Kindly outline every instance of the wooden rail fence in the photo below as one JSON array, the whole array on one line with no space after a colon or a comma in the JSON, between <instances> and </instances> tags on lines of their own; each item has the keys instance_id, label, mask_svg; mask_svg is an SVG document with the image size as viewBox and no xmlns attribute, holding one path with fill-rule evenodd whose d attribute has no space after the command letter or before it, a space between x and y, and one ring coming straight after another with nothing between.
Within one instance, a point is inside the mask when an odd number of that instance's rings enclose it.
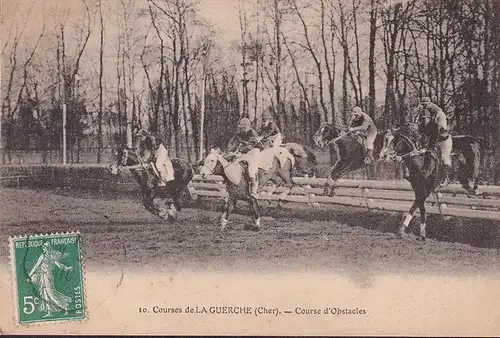
<instances>
[{"instance_id":1,"label":"wooden rail fence","mask_svg":"<svg viewBox=\"0 0 500 338\"><path fill-rule=\"evenodd\" d=\"M295 186L287 196L281 197L280 194L285 188L277 188L272 194L262 193L258 196L259 200L283 201L301 203L308 203L315 206L319 204L332 204L361 207L378 210L407 212L414 200L414 194L409 183L401 181L346 180L338 180L335 196L331 197L323 195L323 186L327 179L322 178L294 177ZM467 197L463 188L457 184L451 184L441 191L438 205L436 197L431 195L428 199L426 209L428 213L440 214L448 216L500 220L500 186L481 186L479 190L484 196ZM228 196L227 192L220 176L210 176L203 180L200 175L195 175L190 185L190 193L194 196L203 196L224 198Z\"/></svg>"}]
</instances>

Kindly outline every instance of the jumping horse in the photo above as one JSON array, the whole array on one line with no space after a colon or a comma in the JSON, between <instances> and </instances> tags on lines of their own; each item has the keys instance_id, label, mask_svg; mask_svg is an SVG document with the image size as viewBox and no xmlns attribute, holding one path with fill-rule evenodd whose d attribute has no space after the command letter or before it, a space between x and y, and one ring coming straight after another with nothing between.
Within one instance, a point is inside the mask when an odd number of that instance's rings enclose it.
<instances>
[{"instance_id":1,"label":"jumping horse","mask_svg":"<svg viewBox=\"0 0 500 338\"><path fill-rule=\"evenodd\" d=\"M224 209L220 219L221 230L224 230L228 222L229 217L234 210L238 200L247 201L250 205L254 221L254 225L249 229L254 230L259 230L261 225L258 202L256 198L249 193L249 177L245 173L244 166L249 165L243 161L233 161L233 156L224 155L219 147L212 149L205 159L199 164L201 165L200 174L204 180L210 175L221 175L229 196L226 201ZM259 168L258 175L258 193L270 180L277 184L281 178L287 188L280 196L284 196L289 193L294 184L292 178L292 171L295 161L293 155L284 147L268 148L261 153L267 152L272 155L272 151L281 152L283 156L279 157L274 154L267 170Z\"/></svg>"},{"instance_id":2,"label":"jumping horse","mask_svg":"<svg viewBox=\"0 0 500 338\"><path fill-rule=\"evenodd\" d=\"M181 199L194 175L194 169L188 162L182 159L174 158L171 159L174 171L174 180L167 182L165 186L158 186L158 179L149 163L144 162L134 149L124 146L119 146L115 153L116 159L114 163L111 163L109 169L112 174L116 174L123 169L129 169L141 188L142 198L142 202L146 210L159 217L172 221L176 219L182 208ZM154 202L155 198L163 199L163 206L157 206Z\"/></svg>"},{"instance_id":3,"label":"jumping horse","mask_svg":"<svg viewBox=\"0 0 500 338\"><path fill-rule=\"evenodd\" d=\"M393 161L397 159L404 161L409 173L408 179L415 194L415 199L398 230L398 236L403 237L406 228L409 224L418 208L420 212L420 229L416 240L425 241L426 235L426 217L425 201L431 193L436 193L439 208L441 208L439 201L438 187L441 180L440 173L441 160L435 149L419 150L417 146L420 136L418 125L414 123L408 123L400 128L394 129L389 133L387 133L384 142L384 147L380 153L380 158L386 161ZM463 188L469 193L473 193L477 196L477 184L479 173L478 169L480 160L479 141L469 136L457 136L452 139L455 144L454 149L455 153L460 153L463 157L458 168L458 176ZM469 180L474 181L474 188L470 187Z\"/></svg>"},{"instance_id":4,"label":"jumping horse","mask_svg":"<svg viewBox=\"0 0 500 338\"><path fill-rule=\"evenodd\" d=\"M324 187L324 195L330 196L334 196L336 187L336 183L340 178L348 173L365 167L368 165L365 161L365 152L363 144L363 136L345 130L332 124L324 124L315 134L313 139L316 145L320 147L324 147L328 145L337 145L337 150L338 160L334 163ZM378 159L378 155L383 147L383 142L388 131L379 131L374 142L374 150L373 155L376 162Z\"/></svg>"}]
</instances>

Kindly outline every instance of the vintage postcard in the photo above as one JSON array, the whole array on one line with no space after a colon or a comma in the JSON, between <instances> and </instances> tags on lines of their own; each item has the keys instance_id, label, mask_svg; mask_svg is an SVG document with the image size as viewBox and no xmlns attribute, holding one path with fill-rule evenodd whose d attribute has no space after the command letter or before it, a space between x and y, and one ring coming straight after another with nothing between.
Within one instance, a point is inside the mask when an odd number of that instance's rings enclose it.
<instances>
[{"instance_id":1,"label":"vintage postcard","mask_svg":"<svg viewBox=\"0 0 500 338\"><path fill-rule=\"evenodd\" d=\"M187 335L500 336L500 0L13 0L2 2L1 38L0 193L0 334Z\"/></svg>"}]
</instances>

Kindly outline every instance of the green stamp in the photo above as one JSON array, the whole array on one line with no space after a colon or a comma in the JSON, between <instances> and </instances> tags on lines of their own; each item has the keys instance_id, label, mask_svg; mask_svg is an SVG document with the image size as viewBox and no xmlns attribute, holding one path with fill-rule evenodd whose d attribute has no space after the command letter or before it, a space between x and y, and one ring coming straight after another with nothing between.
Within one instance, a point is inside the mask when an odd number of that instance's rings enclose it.
<instances>
[{"instance_id":1,"label":"green stamp","mask_svg":"<svg viewBox=\"0 0 500 338\"><path fill-rule=\"evenodd\" d=\"M82 320L86 318L83 267L81 256L81 235L77 232L68 233L19 237L10 239L11 259L13 278L15 310L18 324L25 324L45 322L72 321Z\"/></svg>"}]
</instances>

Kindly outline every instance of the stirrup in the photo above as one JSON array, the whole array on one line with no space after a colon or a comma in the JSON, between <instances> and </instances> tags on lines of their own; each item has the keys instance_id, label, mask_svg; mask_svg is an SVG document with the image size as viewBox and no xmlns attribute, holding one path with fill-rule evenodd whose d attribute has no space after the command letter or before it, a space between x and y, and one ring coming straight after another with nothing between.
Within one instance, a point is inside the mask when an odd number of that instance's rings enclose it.
<instances>
[{"instance_id":1,"label":"stirrup","mask_svg":"<svg viewBox=\"0 0 500 338\"><path fill-rule=\"evenodd\" d=\"M441 188L448 186L450 182L449 183L449 179L444 179L439 185L440 189Z\"/></svg>"}]
</instances>

